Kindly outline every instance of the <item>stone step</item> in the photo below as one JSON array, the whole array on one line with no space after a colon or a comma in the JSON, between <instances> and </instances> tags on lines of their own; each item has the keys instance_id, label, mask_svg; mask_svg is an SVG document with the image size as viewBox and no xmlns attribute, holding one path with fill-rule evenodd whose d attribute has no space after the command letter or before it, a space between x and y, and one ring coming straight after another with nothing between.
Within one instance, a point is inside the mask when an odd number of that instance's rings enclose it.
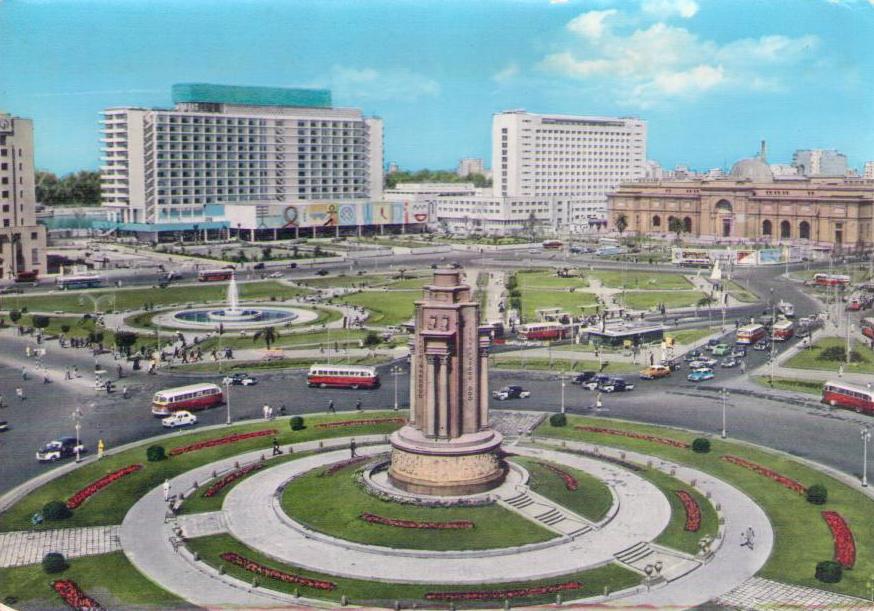
<instances>
[{"instance_id":1,"label":"stone step","mask_svg":"<svg viewBox=\"0 0 874 611\"><path fill-rule=\"evenodd\" d=\"M536 520L545 521L551 519L557 516L564 517L564 516L556 507L551 507L546 511L542 513L535 516Z\"/></svg>"},{"instance_id":2,"label":"stone step","mask_svg":"<svg viewBox=\"0 0 874 611\"><path fill-rule=\"evenodd\" d=\"M653 550L644 541L613 555L622 562L628 564L632 564L641 560L653 554Z\"/></svg>"},{"instance_id":3,"label":"stone step","mask_svg":"<svg viewBox=\"0 0 874 611\"><path fill-rule=\"evenodd\" d=\"M570 532L567 534L572 538L576 537L592 532L593 528L587 525L580 528Z\"/></svg>"},{"instance_id":4,"label":"stone step","mask_svg":"<svg viewBox=\"0 0 874 611\"><path fill-rule=\"evenodd\" d=\"M506 503L518 509L522 509L529 506L534 504L536 502L526 493L521 494L521 495L514 497L505 500Z\"/></svg>"}]
</instances>

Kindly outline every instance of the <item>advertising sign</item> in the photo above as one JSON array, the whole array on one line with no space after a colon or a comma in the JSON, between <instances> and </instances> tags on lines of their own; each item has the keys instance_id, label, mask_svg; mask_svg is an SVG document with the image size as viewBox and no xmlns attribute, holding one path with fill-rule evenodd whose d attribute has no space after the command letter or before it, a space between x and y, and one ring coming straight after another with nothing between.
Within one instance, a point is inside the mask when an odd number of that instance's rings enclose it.
<instances>
[{"instance_id":1,"label":"advertising sign","mask_svg":"<svg viewBox=\"0 0 874 611\"><path fill-rule=\"evenodd\" d=\"M774 264L779 264L783 262L783 248L772 248L770 249L764 249L759 251L759 264L765 265Z\"/></svg>"},{"instance_id":2,"label":"advertising sign","mask_svg":"<svg viewBox=\"0 0 874 611\"><path fill-rule=\"evenodd\" d=\"M738 265L744 265L748 266L757 264L756 250L736 250L735 253L735 263Z\"/></svg>"}]
</instances>

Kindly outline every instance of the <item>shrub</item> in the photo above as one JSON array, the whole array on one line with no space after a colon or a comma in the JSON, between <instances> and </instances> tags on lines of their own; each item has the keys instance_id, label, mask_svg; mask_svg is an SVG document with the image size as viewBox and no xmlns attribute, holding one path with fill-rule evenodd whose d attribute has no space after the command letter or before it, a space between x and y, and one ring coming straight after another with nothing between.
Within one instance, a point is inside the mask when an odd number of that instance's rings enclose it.
<instances>
[{"instance_id":1,"label":"shrub","mask_svg":"<svg viewBox=\"0 0 874 611\"><path fill-rule=\"evenodd\" d=\"M158 462L164 460L166 457L165 447L157 445L147 447L147 460L150 462Z\"/></svg>"},{"instance_id":2,"label":"shrub","mask_svg":"<svg viewBox=\"0 0 874 611\"><path fill-rule=\"evenodd\" d=\"M551 415L549 419L550 425L553 427L561 427L566 426L567 422L567 418L565 414L560 413L556 413Z\"/></svg>"},{"instance_id":3,"label":"shrub","mask_svg":"<svg viewBox=\"0 0 874 611\"><path fill-rule=\"evenodd\" d=\"M816 360L839 362L843 362L847 359L846 349L842 346L831 346L824 349L816 356ZM867 361L860 353L855 350L850 350L850 363L862 363Z\"/></svg>"},{"instance_id":4,"label":"shrub","mask_svg":"<svg viewBox=\"0 0 874 611\"><path fill-rule=\"evenodd\" d=\"M691 448L694 452L699 453L709 453L711 449L711 443L709 439L703 438L697 438L693 440Z\"/></svg>"},{"instance_id":5,"label":"shrub","mask_svg":"<svg viewBox=\"0 0 874 611\"><path fill-rule=\"evenodd\" d=\"M69 332L71 328L69 324L62 324L60 327L61 331L66 334L67 333Z\"/></svg>"},{"instance_id":6,"label":"shrub","mask_svg":"<svg viewBox=\"0 0 874 611\"><path fill-rule=\"evenodd\" d=\"M42 567L45 573L50 574L60 573L65 570L68 566L64 557L61 553L55 552L49 552L42 558Z\"/></svg>"},{"instance_id":7,"label":"shrub","mask_svg":"<svg viewBox=\"0 0 874 611\"><path fill-rule=\"evenodd\" d=\"M13 310L9 312L9 316L10 320L14 323L17 323L21 318L21 312L17 310Z\"/></svg>"},{"instance_id":8,"label":"shrub","mask_svg":"<svg viewBox=\"0 0 874 611\"><path fill-rule=\"evenodd\" d=\"M34 314L32 317L32 325L36 328L40 329L44 329L48 327L50 323L50 318L45 315L40 315Z\"/></svg>"},{"instance_id":9,"label":"shrub","mask_svg":"<svg viewBox=\"0 0 874 611\"><path fill-rule=\"evenodd\" d=\"M837 583L841 581L842 577L842 566L837 562L829 560L817 563L815 573L816 580L826 583Z\"/></svg>"},{"instance_id":10,"label":"shrub","mask_svg":"<svg viewBox=\"0 0 874 611\"><path fill-rule=\"evenodd\" d=\"M290 428L295 431L299 430L303 430L305 428L304 421L303 417L299 416L293 416L290 420Z\"/></svg>"},{"instance_id":11,"label":"shrub","mask_svg":"<svg viewBox=\"0 0 874 611\"><path fill-rule=\"evenodd\" d=\"M45 519L51 521L57 521L67 519L73 514L63 501L55 501L50 501L44 505L42 512Z\"/></svg>"},{"instance_id":12,"label":"shrub","mask_svg":"<svg viewBox=\"0 0 874 611\"><path fill-rule=\"evenodd\" d=\"M816 505L822 505L826 503L828 495L826 486L818 483L811 486L807 489L806 496L807 501Z\"/></svg>"}]
</instances>

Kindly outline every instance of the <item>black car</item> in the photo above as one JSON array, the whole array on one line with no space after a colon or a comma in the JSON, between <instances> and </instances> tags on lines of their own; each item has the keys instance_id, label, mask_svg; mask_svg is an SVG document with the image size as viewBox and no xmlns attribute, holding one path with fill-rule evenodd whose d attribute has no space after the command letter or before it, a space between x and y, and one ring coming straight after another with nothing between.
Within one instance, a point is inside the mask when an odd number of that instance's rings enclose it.
<instances>
[{"instance_id":1,"label":"black car","mask_svg":"<svg viewBox=\"0 0 874 611\"><path fill-rule=\"evenodd\" d=\"M597 375L595 371L585 371L576 375L571 381L571 383L576 385L580 385L584 384L592 379Z\"/></svg>"},{"instance_id":2,"label":"black car","mask_svg":"<svg viewBox=\"0 0 874 611\"><path fill-rule=\"evenodd\" d=\"M702 352L699 350L691 350L684 356L684 360L688 362L699 359L702 355Z\"/></svg>"},{"instance_id":3,"label":"black car","mask_svg":"<svg viewBox=\"0 0 874 611\"><path fill-rule=\"evenodd\" d=\"M598 390L609 393L617 392L633 391L634 385L627 382L622 378L612 378L605 382L598 385Z\"/></svg>"},{"instance_id":4,"label":"black car","mask_svg":"<svg viewBox=\"0 0 874 611\"><path fill-rule=\"evenodd\" d=\"M326 269L320 269L314 273L317 275L320 276L325 276L329 274L329 271Z\"/></svg>"},{"instance_id":5,"label":"black car","mask_svg":"<svg viewBox=\"0 0 874 611\"><path fill-rule=\"evenodd\" d=\"M292 262L288 264L288 268L291 269L296 269L298 265L296 262Z\"/></svg>"},{"instance_id":6,"label":"black car","mask_svg":"<svg viewBox=\"0 0 874 611\"><path fill-rule=\"evenodd\" d=\"M260 270L265 269L265 264L262 262L257 262L253 267L254 270Z\"/></svg>"},{"instance_id":7,"label":"black car","mask_svg":"<svg viewBox=\"0 0 874 611\"><path fill-rule=\"evenodd\" d=\"M37 451L36 456L37 460L41 462L53 462L65 458L75 456L77 452L77 447L80 454L85 452L84 444L78 443L76 437L62 437L57 440L50 442Z\"/></svg>"}]
</instances>

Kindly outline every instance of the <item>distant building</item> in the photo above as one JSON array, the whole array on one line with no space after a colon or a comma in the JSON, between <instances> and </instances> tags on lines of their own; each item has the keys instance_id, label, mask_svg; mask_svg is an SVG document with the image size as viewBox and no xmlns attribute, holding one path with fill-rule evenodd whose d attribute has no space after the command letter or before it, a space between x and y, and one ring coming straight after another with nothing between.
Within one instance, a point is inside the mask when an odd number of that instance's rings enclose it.
<instances>
[{"instance_id":1,"label":"distant building","mask_svg":"<svg viewBox=\"0 0 874 611\"><path fill-rule=\"evenodd\" d=\"M399 168L398 164L394 162L391 162L388 167L387 173L389 174L389 175L398 173L400 171Z\"/></svg>"},{"instance_id":2,"label":"distant building","mask_svg":"<svg viewBox=\"0 0 874 611\"><path fill-rule=\"evenodd\" d=\"M451 197L464 196L471 197L476 195L477 191L473 183L399 183L393 188L384 191L384 199L389 202L401 202L421 208L423 205L428 212L432 227L437 228L437 202L443 197Z\"/></svg>"},{"instance_id":3,"label":"distant building","mask_svg":"<svg viewBox=\"0 0 874 611\"><path fill-rule=\"evenodd\" d=\"M33 125L31 120L0 113L0 280L14 279L21 272L35 272L45 274L47 270L46 258L46 228L36 222L36 205L33 140Z\"/></svg>"},{"instance_id":4,"label":"distant building","mask_svg":"<svg viewBox=\"0 0 874 611\"><path fill-rule=\"evenodd\" d=\"M644 164L644 178L649 179L663 179L665 172L661 165L657 162L652 160L647 160Z\"/></svg>"},{"instance_id":5,"label":"distant building","mask_svg":"<svg viewBox=\"0 0 874 611\"><path fill-rule=\"evenodd\" d=\"M456 172L457 176L461 178L464 178L473 174L485 175L486 172L483 160L480 158L464 158L459 161Z\"/></svg>"},{"instance_id":6,"label":"distant building","mask_svg":"<svg viewBox=\"0 0 874 611\"><path fill-rule=\"evenodd\" d=\"M798 168L790 164L770 164L769 166L773 176L775 177L798 176Z\"/></svg>"},{"instance_id":7,"label":"distant building","mask_svg":"<svg viewBox=\"0 0 874 611\"><path fill-rule=\"evenodd\" d=\"M799 175L808 176L846 176L848 172L847 156L836 150L812 149L814 150L796 150L793 156L792 166L796 168Z\"/></svg>"},{"instance_id":8,"label":"distant building","mask_svg":"<svg viewBox=\"0 0 874 611\"><path fill-rule=\"evenodd\" d=\"M874 179L874 161L867 161L864 165L863 177L866 179Z\"/></svg>"},{"instance_id":9,"label":"distant building","mask_svg":"<svg viewBox=\"0 0 874 611\"><path fill-rule=\"evenodd\" d=\"M478 234L494 236L515 235L532 232L542 236L546 234L553 235L568 226L568 208L557 205L554 198L526 196L520 197L508 197L492 195L489 189L479 189L476 195L441 196L437 199L434 215L441 229L454 234Z\"/></svg>"}]
</instances>

